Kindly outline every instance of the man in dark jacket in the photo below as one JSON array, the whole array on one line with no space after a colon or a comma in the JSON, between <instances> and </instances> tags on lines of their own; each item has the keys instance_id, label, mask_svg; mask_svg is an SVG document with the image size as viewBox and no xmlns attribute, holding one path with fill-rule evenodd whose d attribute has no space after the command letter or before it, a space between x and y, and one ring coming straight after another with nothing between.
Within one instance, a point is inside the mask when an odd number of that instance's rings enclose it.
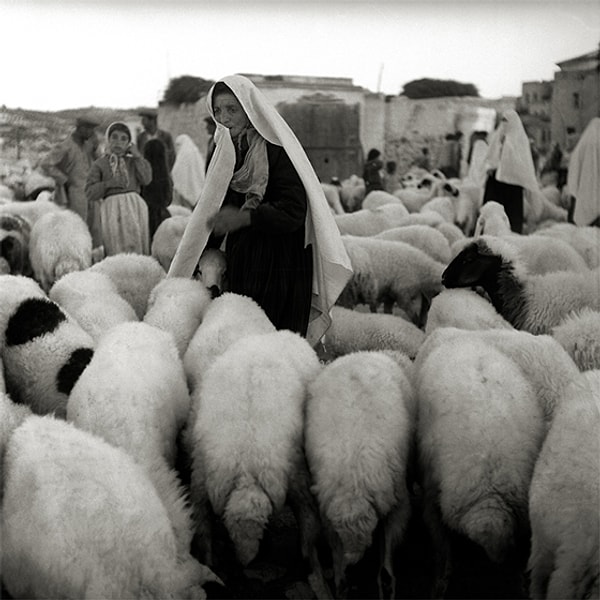
<instances>
[{"instance_id":1,"label":"man in dark jacket","mask_svg":"<svg viewBox=\"0 0 600 600\"><path fill-rule=\"evenodd\" d=\"M164 130L158 128L157 123L157 111L148 109L140 111L139 114L142 118L142 125L144 129L138 136L136 142L138 148L142 156L146 142L151 139L158 139L163 142L166 152L167 165L170 173L175 161L175 152L174 143L171 134Z\"/></svg>"}]
</instances>

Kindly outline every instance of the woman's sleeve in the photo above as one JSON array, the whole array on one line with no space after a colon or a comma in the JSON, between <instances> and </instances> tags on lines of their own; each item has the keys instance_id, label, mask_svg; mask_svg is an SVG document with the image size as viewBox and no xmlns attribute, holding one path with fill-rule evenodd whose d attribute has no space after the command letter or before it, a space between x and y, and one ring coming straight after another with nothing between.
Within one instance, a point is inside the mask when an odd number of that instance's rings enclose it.
<instances>
[{"instance_id":1,"label":"woman's sleeve","mask_svg":"<svg viewBox=\"0 0 600 600\"><path fill-rule=\"evenodd\" d=\"M286 233L295 231L304 225L307 211L307 201L306 192L298 174L284 149L278 146L269 146L269 181L265 195L266 200L251 212L251 227L268 233Z\"/></svg>"},{"instance_id":2,"label":"woman's sleeve","mask_svg":"<svg viewBox=\"0 0 600 600\"><path fill-rule=\"evenodd\" d=\"M102 176L102 171L98 163L94 162L91 167L86 180L85 191L86 196L89 201L97 201L104 197L106 190L106 186Z\"/></svg>"},{"instance_id":3,"label":"woman's sleeve","mask_svg":"<svg viewBox=\"0 0 600 600\"><path fill-rule=\"evenodd\" d=\"M136 174L136 177L140 185L147 185L151 182L152 178L152 168L148 160L142 157L134 157L133 160L134 169Z\"/></svg>"}]
</instances>

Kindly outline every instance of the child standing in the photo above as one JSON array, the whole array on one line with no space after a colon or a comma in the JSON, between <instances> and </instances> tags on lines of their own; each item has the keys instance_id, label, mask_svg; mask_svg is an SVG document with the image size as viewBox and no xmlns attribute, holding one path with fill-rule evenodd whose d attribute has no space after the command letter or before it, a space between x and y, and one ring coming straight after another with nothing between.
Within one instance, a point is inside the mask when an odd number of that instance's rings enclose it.
<instances>
[{"instance_id":1,"label":"child standing","mask_svg":"<svg viewBox=\"0 0 600 600\"><path fill-rule=\"evenodd\" d=\"M148 161L142 157L136 146L132 144L132 135L127 125L122 122L115 122L108 127L106 132L107 146L106 154L93 163L87 179L85 190L88 200L100 202L101 227L105 256L128 252L142 254L149 254L149 226L147 206L140 194L141 186L150 183L152 176L152 168Z\"/></svg>"}]
</instances>

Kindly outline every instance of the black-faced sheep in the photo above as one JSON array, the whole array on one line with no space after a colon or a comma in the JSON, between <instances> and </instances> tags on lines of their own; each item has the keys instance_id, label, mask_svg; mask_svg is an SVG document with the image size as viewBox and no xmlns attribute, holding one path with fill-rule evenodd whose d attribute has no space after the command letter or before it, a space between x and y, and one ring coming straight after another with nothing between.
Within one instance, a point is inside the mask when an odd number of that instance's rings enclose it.
<instances>
[{"instance_id":1,"label":"black-faced sheep","mask_svg":"<svg viewBox=\"0 0 600 600\"><path fill-rule=\"evenodd\" d=\"M516 328L536 334L547 333L571 312L588 306L595 310L600 310L600 273L598 269L580 273L575 273L559 271L542 275L529 275L525 272L516 250L500 238L479 238L466 246L445 269L442 280L444 286L451 288L481 286L498 312Z\"/></svg>"},{"instance_id":2,"label":"black-faced sheep","mask_svg":"<svg viewBox=\"0 0 600 600\"><path fill-rule=\"evenodd\" d=\"M29 243L31 226L28 221L18 215L7 214L3 214L0 207L0 273L4 274L21 275L31 275L31 267L29 257Z\"/></svg>"}]
</instances>

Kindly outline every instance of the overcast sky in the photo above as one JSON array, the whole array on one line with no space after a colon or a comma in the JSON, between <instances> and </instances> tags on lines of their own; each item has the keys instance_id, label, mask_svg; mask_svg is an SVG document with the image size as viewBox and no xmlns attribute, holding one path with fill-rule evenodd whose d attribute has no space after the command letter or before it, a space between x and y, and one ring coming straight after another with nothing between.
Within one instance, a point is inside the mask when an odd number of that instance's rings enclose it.
<instances>
[{"instance_id":1,"label":"overcast sky","mask_svg":"<svg viewBox=\"0 0 600 600\"><path fill-rule=\"evenodd\" d=\"M91 106L121 108L157 105L170 78L188 74L214 80L233 73L283 74L346 77L371 90L396 95L408 81L424 77L455 80L476 85L482 97L520 96L522 81L553 79L557 62L597 49L600 41L600 2L575 0L472 0L435 2L428 0L349 0L343 1L253 0L0 0L0 105L41 110L53 110Z\"/></svg>"}]
</instances>

